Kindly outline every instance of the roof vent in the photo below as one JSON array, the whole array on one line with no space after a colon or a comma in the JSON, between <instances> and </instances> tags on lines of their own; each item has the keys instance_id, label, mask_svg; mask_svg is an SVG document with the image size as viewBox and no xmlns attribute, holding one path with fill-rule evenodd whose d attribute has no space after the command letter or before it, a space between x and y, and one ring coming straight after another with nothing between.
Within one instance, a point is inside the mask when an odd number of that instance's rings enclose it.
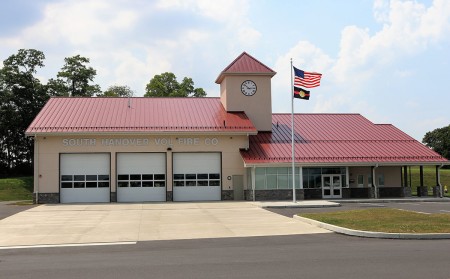
<instances>
[{"instance_id":1,"label":"roof vent","mask_svg":"<svg viewBox=\"0 0 450 279\"><path fill-rule=\"evenodd\" d=\"M132 98L128 97L128 108L131 108L131 99Z\"/></svg>"}]
</instances>

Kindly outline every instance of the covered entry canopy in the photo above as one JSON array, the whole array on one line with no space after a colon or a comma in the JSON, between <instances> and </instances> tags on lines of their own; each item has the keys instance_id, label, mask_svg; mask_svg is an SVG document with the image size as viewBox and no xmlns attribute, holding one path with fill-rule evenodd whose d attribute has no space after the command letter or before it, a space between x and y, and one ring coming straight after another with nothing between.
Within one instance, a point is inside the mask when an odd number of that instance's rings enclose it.
<instances>
[{"instance_id":1,"label":"covered entry canopy","mask_svg":"<svg viewBox=\"0 0 450 279\"><path fill-rule=\"evenodd\" d=\"M318 185L313 188L302 190L305 196L300 198L376 197L386 195L408 196L407 189L402 189L406 184L406 166L416 166L431 165L436 166L437 180L436 185L439 185L439 168L450 163L446 159L392 125L388 124L374 124L359 114L294 114L294 124L296 181L300 181L305 175L299 176L300 166L304 169L336 168L343 167L347 170L337 175L322 174L314 176ZM252 196L259 194L261 198L272 197L264 192L270 188L261 189L261 181L269 181L275 171L269 168L286 168L285 172L291 173L292 158L291 131L291 114L273 114L272 133L261 133L249 137L249 149L240 151L246 168L249 168L248 175L252 184L249 188L253 191ZM285 198L292 195L292 181L289 177L289 185L282 188L280 192ZM362 178L365 182L370 179L370 183L366 182L365 189L359 189L357 180ZM379 188L378 184L382 185L387 178L386 187ZM303 189L303 184L296 183L296 188ZM260 174L265 167L267 176ZM278 191L280 182L276 184ZM266 186L275 187L266 183Z\"/></svg>"},{"instance_id":2,"label":"covered entry canopy","mask_svg":"<svg viewBox=\"0 0 450 279\"><path fill-rule=\"evenodd\" d=\"M449 164L448 160L403 132L391 124L375 124L359 114L295 114L294 136L295 140L295 162L304 165L435 165ZM292 162L291 143L291 114L273 114L273 120L272 133L261 133L250 137L249 149L240 151L246 166L255 166L279 164L288 164Z\"/></svg>"}]
</instances>

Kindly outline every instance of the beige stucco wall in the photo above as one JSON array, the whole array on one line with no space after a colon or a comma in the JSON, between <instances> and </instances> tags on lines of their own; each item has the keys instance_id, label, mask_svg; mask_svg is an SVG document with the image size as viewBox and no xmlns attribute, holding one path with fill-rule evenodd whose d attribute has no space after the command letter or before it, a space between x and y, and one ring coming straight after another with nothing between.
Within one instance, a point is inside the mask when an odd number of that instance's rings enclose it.
<instances>
[{"instance_id":1,"label":"beige stucco wall","mask_svg":"<svg viewBox=\"0 0 450 279\"><path fill-rule=\"evenodd\" d=\"M384 187L401 187L401 166L383 166L376 168L376 179L379 174L383 174L385 179L385 183ZM372 170L371 167L349 167L350 181L350 187L358 187L357 179L359 175L364 175L364 187L368 187L367 177L371 175Z\"/></svg>"},{"instance_id":2,"label":"beige stucco wall","mask_svg":"<svg viewBox=\"0 0 450 279\"><path fill-rule=\"evenodd\" d=\"M110 176L111 182L111 191L116 192L116 153L121 152L162 152L166 153L167 171L167 190L172 192L172 154L176 152L221 152L222 156L222 190L232 190L232 181L227 179L228 176L245 174L243 162L238 149L248 147L248 137L244 135L232 136L206 136L194 135L172 136L156 135L158 136L136 136L124 135L122 136L57 136L37 137L35 140L35 192L44 193L55 193L59 192L59 154L64 153L109 153L111 160L110 164L111 172ZM119 145L108 145L109 142L116 139L121 140L125 143L129 140L127 145L123 144ZM131 140L140 140L140 146L137 141L133 144L129 144ZM166 150L170 147L171 151Z\"/></svg>"},{"instance_id":3,"label":"beige stucco wall","mask_svg":"<svg viewBox=\"0 0 450 279\"><path fill-rule=\"evenodd\" d=\"M401 185L401 167L397 166L393 166L389 167L379 167L376 171L377 174L381 173L384 174L385 180L385 187L400 187Z\"/></svg>"},{"instance_id":4,"label":"beige stucco wall","mask_svg":"<svg viewBox=\"0 0 450 279\"><path fill-rule=\"evenodd\" d=\"M250 119L258 131L272 131L272 116L271 93L271 76L251 75L241 76L226 76L221 84L221 101L224 107L228 111L244 111ZM257 92L252 96L247 96L241 93L241 84L246 80L251 80L255 82L257 86Z\"/></svg>"}]
</instances>

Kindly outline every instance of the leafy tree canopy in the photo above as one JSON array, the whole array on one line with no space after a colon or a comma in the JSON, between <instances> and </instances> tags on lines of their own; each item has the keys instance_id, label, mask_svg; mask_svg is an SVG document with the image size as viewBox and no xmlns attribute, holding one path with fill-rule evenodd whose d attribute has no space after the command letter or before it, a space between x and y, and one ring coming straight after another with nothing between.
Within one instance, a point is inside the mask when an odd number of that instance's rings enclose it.
<instances>
[{"instance_id":1,"label":"leafy tree canopy","mask_svg":"<svg viewBox=\"0 0 450 279\"><path fill-rule=\"evenodd\" d=\"M201 88L195 88L194 83L192 79L185 76L180 84L177 80L175 74L168 72L166 72L159 75L155 75L146 86L146 90L145 97L206 97L206 92Z\"/></svg>"},{"instance_id":2,"label":"leafy tree canopy","mask_svg":"<svg viewBox=\"0 0 450 279\"><path fill-rule=\"evenodd\" d=\"M442 128L438 128L432 131L426 133L422 141L425 144L444 157L448 159L450 159L450 125Z\"/></svg>"},{"instance_id":3,"label":"leafy tree canopy","mask_svg":"<svg viewBox=\"0 0 450 279\"><path fill-rule=\"evenodd\" d=\"M53 79L49 80L48 86L50 87L50 92L56 95L63 96L71 96L90 97L101 92L99 84L90 84L94 79L96 75L96 70L86 65L90 60L77 54L76 56L64 58L65 64L58 73L56 81Z\"/></svg>"},{"instance_id":4,"label":"leafy tree canopy","mask_svg":"<svg viewBox=\"0 0 450 279\"><path fill-rule=\"evenodd\" d=\"M98 97L131 97L134 95L134 91L131 90L129 86L125 86L113 85L114 86L110 86L103 94L97 94Z\"/></svg>"},{"instance_id":5,"label":"leafy tree canopy","mask_svg":"<svg viewBox=\"0 0 450 279\"><path fill-rule=\"evenodd\" d=\"M3 67L0 71L0 166L3 170L0 175L4 175L20 169L22 173L31 171L31 163L33 156L33 141L24 135L25 130L29 125L48 99L46 86L42 85L39 79L34 76L39 68L44 66L43 62L45 58L43 52L32 49L20 49L17 53L10 56L3 63Z\"/></svg>"}]
</instances>

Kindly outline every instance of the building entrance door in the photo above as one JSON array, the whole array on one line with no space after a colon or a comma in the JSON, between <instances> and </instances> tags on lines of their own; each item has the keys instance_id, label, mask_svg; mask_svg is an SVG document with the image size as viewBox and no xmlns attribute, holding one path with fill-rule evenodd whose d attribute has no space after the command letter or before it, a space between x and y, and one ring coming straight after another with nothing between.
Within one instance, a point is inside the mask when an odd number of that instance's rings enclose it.
<instances>
[{"instance_id":1,"label":"building entrance door","mask_svg":"<svg viewBox=\"0 0 450 279\"><path fill-rule=\"evenodd\" d=\"M322 194L323 198L342 198L342 188L341 175L322 175Z\"/></svg>"}]
</instances>

